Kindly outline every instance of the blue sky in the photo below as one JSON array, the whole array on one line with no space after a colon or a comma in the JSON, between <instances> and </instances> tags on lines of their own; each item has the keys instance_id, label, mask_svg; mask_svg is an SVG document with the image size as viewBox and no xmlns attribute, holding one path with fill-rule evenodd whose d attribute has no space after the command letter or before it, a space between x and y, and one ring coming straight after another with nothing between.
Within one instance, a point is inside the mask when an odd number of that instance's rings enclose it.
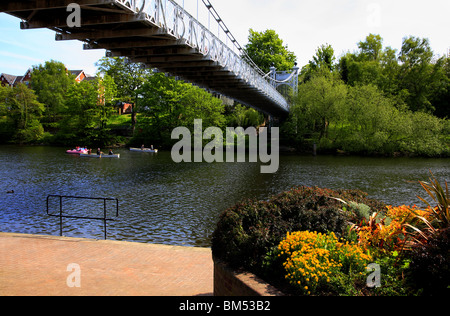
<instances>
[{"instance_id":1,"label":"blue sky","mask_svg":"<svg viewBox=\"0 0 450 316\"><path fill-rule=\"evenodd\" d=\"M305 65L312 57L319 46L327 43L332 45L337 57L348 51L357 50L357 43L365 38L370 33L380 34L384 40L384 45L400 50L403 37L410 35L429 38L434 54L444 55L450 48L449 22L450 0L430 0L426 1L408 0L252 0L210 0L233 34L243 46L247 43L248 29L263 31L270 28L276 30L290 50L297 55L300 67ZM95 62L106 54L104 50L83 51L82 42L74 41L55 42L55 32L46 29L32 30L20 30L20 20L11 16L0 13L0 72L17 75L23 75L30 66L40 64L52 59L65 63L69 69L83 69L94 75L96 71ZM195 16L197 0L184 0L185 6ZM181 5L183 0L176 0ZM200 0L200 6L204 6Z\"/></svg>"}]
</instances>

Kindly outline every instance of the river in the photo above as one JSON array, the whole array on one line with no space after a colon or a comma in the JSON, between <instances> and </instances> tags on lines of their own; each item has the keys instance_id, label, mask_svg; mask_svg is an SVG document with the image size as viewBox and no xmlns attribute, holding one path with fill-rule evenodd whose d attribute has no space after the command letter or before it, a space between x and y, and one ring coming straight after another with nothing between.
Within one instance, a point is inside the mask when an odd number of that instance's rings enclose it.
<instances>
[{"instance_id":1,"label":"river","mask_svg":"<svg viewBox=\"0 0 450 316\"><path fill-rule=\"evenodd\" d=\"M137 242L204 247L210 246L210 238L221 212L245 199L267 199L271 196L299 185L315 186L337 189L361 189L372 197L393 205L418 204L417 194L425 195L418 183L408 182L428 179L430 169L439 180L450 180L450 159L400 158L365 158L361 157L281 155L279 171L275 174L261 174L259 163L173 163L169 152L154 154L135 153L122 149L114 151L121 154L121 159L88 159L66 154L65 149L56 147L0 146L0 231L32 234L59 235L59 219L46 215L46 200L48 195L64 195L90 197L118 198L120 213L115 222L108 222L108 239ZM65 236L103 239L103 223L99 221L64 219L63 231ZM51 211L58 211L59 204L52 201L50 205ZM112 217L113 208L108 203L107 211ZM84 208L95 207L88 201ZM81 212L74 206L74 212ZM13 194L7 192L13 190Z\"/></svg>"}]
</instances>

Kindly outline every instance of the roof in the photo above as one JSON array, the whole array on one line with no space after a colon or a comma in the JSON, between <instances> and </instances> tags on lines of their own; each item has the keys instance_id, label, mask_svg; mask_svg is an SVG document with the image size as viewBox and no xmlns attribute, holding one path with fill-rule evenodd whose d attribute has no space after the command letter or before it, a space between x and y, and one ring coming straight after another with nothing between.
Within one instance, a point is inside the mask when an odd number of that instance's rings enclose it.
<instances>
[{"instance_id":1,"label":"roof","mask_svg":"<svg viewBox=\"0 0 450 316\"><path fill-rule=\"evenodd\" d=\"M17 78L17 76L7 74L3 73L0 76L1 77L5 78L6 81L11 85L13 85L15 82Z\"/></svg>"},{"instance_id":2,"label":"roof","mask_svg":"<svg viewBox=\"0 0 450 316\"><path fill-rule=\"evenodd\" d=\"M68 70L71 74L76 76L77 77L84 71L82 70Z\"/></svg>"}]
</instances>

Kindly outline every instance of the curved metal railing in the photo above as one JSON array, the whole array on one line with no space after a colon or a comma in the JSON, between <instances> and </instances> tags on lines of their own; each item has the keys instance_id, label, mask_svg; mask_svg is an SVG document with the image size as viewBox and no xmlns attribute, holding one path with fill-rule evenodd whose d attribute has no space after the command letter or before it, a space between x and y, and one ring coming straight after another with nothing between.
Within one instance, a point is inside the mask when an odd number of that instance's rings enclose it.
<instances>
[{"instance_id":1,"label":"curved metal railing","mask_svg":"<svg viewBox=\"0 0 450 316\"><path fill-rule=\"evenodd\" d=\"M218 63L225 69L235 74L236 76L257 89L264 94L274 102L287 111L289 110L289 105L285 98L275 89L271 83L266 80L264 73L247 55L223 22L208 0L202 0L205 5L202 9L206 9L206 15L203 11L204 23L209 25L207 27L199 21L200 13L197 5L197 19L190 14L181 6L172 0L114 0L124 8L130 10L145 22L163 29L165 33L173 37L178 40L183 40L185 44L197 50L206 57L213 61ZM217 32L211 31L217 27ZM227 45L229 41L233 45Z\"/></svg>"}]
</instances>

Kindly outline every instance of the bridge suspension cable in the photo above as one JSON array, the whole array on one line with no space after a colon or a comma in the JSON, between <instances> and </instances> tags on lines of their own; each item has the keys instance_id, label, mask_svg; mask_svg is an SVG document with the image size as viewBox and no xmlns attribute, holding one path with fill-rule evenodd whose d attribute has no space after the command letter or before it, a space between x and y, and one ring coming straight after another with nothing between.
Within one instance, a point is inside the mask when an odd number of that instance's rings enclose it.
<instances>
[{"instance_id":1,"label":"bridge suspension cable","mask_svg":"<svg viewBox=\"0 0 450 316\"><path fill-rule=\"evenodd\" d=\"M233 44L241 54L241 57L245 59L258 73L264 77L265 75L264 71L260 69L260 68L251 58L236 39L226 25L209 0L202 0L204 4L216 21Z\"/></svg>"},{"instance_id":2,"label":"bridge suspension cable","mask_svg":"<svg viewBox=\"0 0 450 316\"><path fill-rule=\"evenodd\" d=\"M132 60L174 75L208 89L232 98L240 103L252 106L272 115L286 115L290 109L288 101L277 91L273 79L265 77L264 73L245 52L244 48L240 45L209 0L202 0L204 6L197 0L190 2L182 0L183 8L173 0L81 0L77 2L83 11L80 26L74 27L68 24L68 18L60 14L74 0L54 0L50 1L32 0L23 1L4 0L0 2L0 12L5 12L22 20L20 27L24 29L48 28L57 32L56 41L79 40L84 42L84 50L105 49L108 56L125 56ZM188 12L198 12L197 19Z\"/></svg>"}]
</instances>

